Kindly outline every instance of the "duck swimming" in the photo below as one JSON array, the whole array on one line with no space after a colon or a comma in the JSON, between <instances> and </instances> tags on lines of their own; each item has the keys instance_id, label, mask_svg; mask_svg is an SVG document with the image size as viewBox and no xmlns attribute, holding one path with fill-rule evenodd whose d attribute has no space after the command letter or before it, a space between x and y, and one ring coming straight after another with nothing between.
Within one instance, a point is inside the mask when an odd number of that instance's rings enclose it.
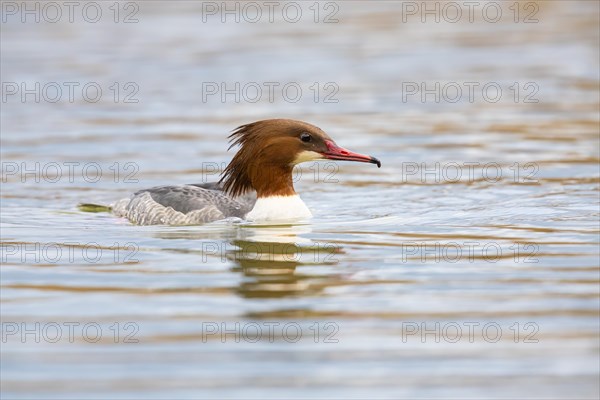
<instances>
[{"instance_id":1,"label":"duck swimming","mask_svg":"<svg viewBox=\"0 0 600 400\"><path fill-rule=\"evenodd\" d=\"M233 131L229 138L232 147L241 146L223 172L218 182L195 184L159 186L135 192L131 198L121 200L112 206L112 212L119 217L124 217L136 225L196 225L234 217L254 221L266 221L271 222L308 219L311 213L294 189L292 171L297 164L308 161L328 159L372 163L381 166L380 161L374 157L352 152L341 147L318 127L305 122L287 119L268 119L240 126Z\"/></svg>"}]
</instances>

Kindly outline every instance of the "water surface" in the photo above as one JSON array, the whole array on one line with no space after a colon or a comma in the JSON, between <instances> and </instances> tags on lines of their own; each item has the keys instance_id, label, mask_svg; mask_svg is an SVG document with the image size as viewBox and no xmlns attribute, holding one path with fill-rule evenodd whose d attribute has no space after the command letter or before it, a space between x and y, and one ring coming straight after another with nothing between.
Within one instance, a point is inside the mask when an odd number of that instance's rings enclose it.
<instances>
[{"instance_id":1,"label":"water surface","mask_svg":"<svg viewBox=\"0 0 600 400\"><path fill-rule=\"evenodd\" d=\"M23 23L14 18L2 24L2 82L96 83L104 89L101 100L93 104L80 96L55 102L10 96L2 105L2 390L4 398L598 398L599 266L599 11L597 2L538 2L537 23L514 22L506 4L501 21L422 22L416 17L404 21L401 2L338 2L337 23L315 23L305 2L301 21L221 22L218 16L204 22L200 2L138 2L137 24L115 23L108 17L98 22ZM231 158L225 138L229 131L242 123L273 117L297 118L319 125L342 146L381 158L383 166L330 163L306 164L297 175L296 188L315 216L311 223L288 226L263 226L232 221L189 227L139 227L105 213L82 213L77 208L78 202L110 203L146 186L216 180L219 168ZM296 103L277 96L274 101L205 97L206 83L234 84L298 83L304 94ZM494 103L477 91L471 102L464 91L458 102L406 94L409 83L437 84L500 84L503 95ZM124 103L127 83L137 84L136 103ZM120 91L116 104L110 87L117 81ZM321 88L316 100L311 85Z\"/></svg>"}]
</instances>

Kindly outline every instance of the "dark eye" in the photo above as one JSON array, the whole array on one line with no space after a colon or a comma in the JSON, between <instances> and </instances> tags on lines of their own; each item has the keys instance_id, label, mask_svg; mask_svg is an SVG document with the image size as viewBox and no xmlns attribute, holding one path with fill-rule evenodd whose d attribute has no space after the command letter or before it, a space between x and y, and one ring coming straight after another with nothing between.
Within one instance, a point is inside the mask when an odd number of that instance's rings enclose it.
<instances>
[{"instance_id":1,"label":"dark eye","mask_svg":"<svg viewBox=\"0 0 600 400\"><path fill-rule=\"evenodd\" d=\"M309 142L313 139L312 138L310 134L305 132L300 135L300 139L304 142Z\"/></svg>"}]
</instances>

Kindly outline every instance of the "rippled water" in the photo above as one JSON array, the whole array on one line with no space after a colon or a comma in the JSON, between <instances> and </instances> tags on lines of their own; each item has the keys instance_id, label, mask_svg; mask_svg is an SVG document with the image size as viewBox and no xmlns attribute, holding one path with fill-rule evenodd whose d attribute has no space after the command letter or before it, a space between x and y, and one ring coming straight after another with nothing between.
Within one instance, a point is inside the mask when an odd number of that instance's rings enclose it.
<instances>
[{"instance_id":1,"label":"rippled water","mask_svg":"<svg viewBox=\"0 0 600 400\"><path fill-rule=\"evenodd\" d=\"M6 12L2 27L2 235L2 394L7 398L579 398L599 397L599 363L599 7L597 2L520 2L519 23L515 23L508 3L502 3L503 19L493 24L475 14L475 22L422 22L398 2L356 2L333 3L338 9L320 2L320 21L333 10L338 23L314 23L309 3L302 3L303 17L295 24L275 15L275 22L220 21L220 14L203 16L201 2L138 2L137 23L114 23L109 3L102 3L104 17L98 22L24 23ZM104 213L80 213L78 202L110 203L138 189L160 184L210 181L228 159L226 134L241 123L272 117L298 118L319 125L343 146L378 157L384 166L324 163L303 166L295 186L315 216L310 225L264 226L229 221L194 227L138 227ZM54 101L8 94L7 82L45 85L50 82L96 83L104 90L99 102L88 102L76 90L73 103L65 97ZM208 96L206 84L234 84L296 83L304 92L296 103L276 92L274 100ZM408 95L411 84L435 86L464 89L461 97ZM500 85L503 96L493 103L478 88L469 102L465 82ZM534 6L536 23L522 23ZM114 103L115 81L120 91Z\"/></svg>"}]
</instances>

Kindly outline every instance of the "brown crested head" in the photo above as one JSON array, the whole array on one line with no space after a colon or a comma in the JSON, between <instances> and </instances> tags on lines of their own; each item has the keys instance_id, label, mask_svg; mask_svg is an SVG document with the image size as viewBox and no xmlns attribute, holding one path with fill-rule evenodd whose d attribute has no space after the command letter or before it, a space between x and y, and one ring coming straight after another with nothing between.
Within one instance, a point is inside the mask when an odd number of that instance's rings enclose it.
<instances>
[{"instance_id":1,"label":"brown crested head","mask_svg":"<svg viewBox=\"0 0 600 400\"><path fill-rule=\"evenodd\" d=\"M220 181L228 194L234 197L241 195L252 189L256 190L258 197L295 195L292 179L292 171L295 165L307 161L321 159L332 159L375 163L380 166L379 160L369 156L351 152L340 147L324 132L320 128L302 121L286 119L270 119L243 125L235 129L229 137L231 145L229 149L239 144L240 148L224 171Z\"/></svg>"}]
</instances>

